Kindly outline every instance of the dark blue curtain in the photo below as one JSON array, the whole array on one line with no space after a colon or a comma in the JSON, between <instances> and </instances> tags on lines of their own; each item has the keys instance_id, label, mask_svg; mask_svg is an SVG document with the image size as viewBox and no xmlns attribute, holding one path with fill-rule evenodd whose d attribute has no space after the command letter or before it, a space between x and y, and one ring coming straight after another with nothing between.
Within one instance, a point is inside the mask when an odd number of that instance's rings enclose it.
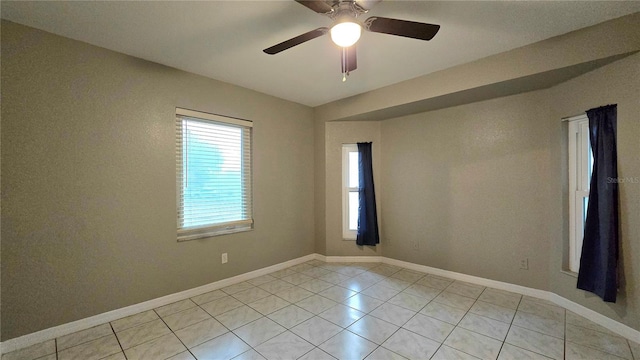
<instances>
[{"instance_id":1,"label":"dark blue curtain","mask_svg":"<svg viewBox=\"0 0 640 360\"><path fill-rule=\"evenodd\" d=\"M357 245L365 245L374 246L379 243L379 238L376 206L374 184L373 179L371 142L366 143L357 143L358 149L359 159L358 163L359 167L359 191L358 228L356 241Z\"/></svg>"},{"instance_id":2,"label":"dark blue curtain","mask_svg":"<svg viewBox=\"0 0 640 360\"><path fill-rule=\"evenodd\" d=\"M588 110L590 141L594 160L591 180L587 214L584 230L584 235L577 286L580 289L594 293L607 302L615 302L617 291L617 271L619 238L618 223L618 187L616 139L617 105L608 105L600 108Z\"/></svg>"}]
</instances>

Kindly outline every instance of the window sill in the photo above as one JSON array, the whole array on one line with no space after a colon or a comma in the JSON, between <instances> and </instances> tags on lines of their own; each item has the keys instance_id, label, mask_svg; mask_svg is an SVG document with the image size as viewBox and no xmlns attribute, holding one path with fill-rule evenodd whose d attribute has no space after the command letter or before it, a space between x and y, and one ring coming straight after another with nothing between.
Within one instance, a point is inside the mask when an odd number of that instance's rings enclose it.
<instances>
[{"instance_id":1,"label":"window sill","mask_svg":"<svg viewBox=\"0 0 640 360\"><path fill-rule=\"evenodd\" d=\"M180 235L176 238L178 242L182 242L201 239L237 233L251 231L253 230L253 226L249 227L238 227L230 229L219 230L210 232L191 234Z\"/></svg>"},{"instance_id":2,"label":"window sill","mask_svg":"<svg viewBox=\"0 0 640 360\"><path fill-rule=\"evenodd\" d=\"M578 273L573 272L568 270L561 270L561 273L572 277L576 278L578 277Z\"/></svg>"}]
</instances>

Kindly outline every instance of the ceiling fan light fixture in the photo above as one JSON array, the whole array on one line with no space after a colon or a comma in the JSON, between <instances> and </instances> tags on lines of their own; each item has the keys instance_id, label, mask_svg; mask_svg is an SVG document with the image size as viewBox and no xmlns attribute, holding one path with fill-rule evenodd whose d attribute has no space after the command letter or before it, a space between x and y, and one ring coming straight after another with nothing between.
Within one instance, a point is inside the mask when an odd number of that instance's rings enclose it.
<instances>
[{"instance_id":1,"label":"ceiling fan light fixture","mask_svg":"<svg viewBox=\"0 0 640 360\"><path fill-rule=\"evenodd\" d=\"M359 24L353 21L349 20L345 21L339 22L330 29L330 33L332 41L337 45L341 47L349 47L355 44L359 39L361 35L362 28Z\"/></svg>"}]
</instances>

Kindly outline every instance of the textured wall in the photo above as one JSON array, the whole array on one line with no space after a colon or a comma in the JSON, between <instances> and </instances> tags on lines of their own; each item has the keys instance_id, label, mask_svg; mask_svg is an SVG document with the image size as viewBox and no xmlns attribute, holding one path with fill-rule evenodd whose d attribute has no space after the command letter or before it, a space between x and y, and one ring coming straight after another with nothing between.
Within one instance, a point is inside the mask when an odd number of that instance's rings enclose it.
<instances>
[{"instance_id":1,"label":"textured wall","mask_svg":"<svg viewBox=\"0 0 640 360\"><path fill-rule=\"evenodd\" d=\"M2 262L2 341L50 327L191 288L305 255L314 252L313 183L314 161L312 109L247 90L8 22L2 21L2 28ZM254 231L182 243L176 243L175 106L254 120ZM229 253L229 264L220 265L221 252Z\"/></svg>"},{"instance_id":2,"label":"textured wall","mask_svg":"<svg viewBox=\"0 0 640 360\"><path fill-rule=\"evenodd\" d=\"M551 291L636 329L640 329L640 199L640 126L638 119L640 86L640 55L636 54L618 61L549 89L382 121L382 221L385 245L384 256L468 274ZM605 303L596 296L576 289L576 278L563 270L568 244L567 142L566 125L560 118L581 114L588 109L612 103L618 103L618 175L625 180L620 186L622 284L617 304ZM519 259L529 258L529 270L519 270ZM413 248L418 241L419 251Z\"/></svg>"},{"instance_id":3,"label":"textured wall","mask_svg":"<svg viewBox=\"0 0 640 360\"><path fill-rule=\"evenodd\" d=\"M555 181L551 182L554 202L550 210L549 223L553 231L550 276L550 290L564 297L626 324L640 331L640 118L640 54L636 54L562 84L550 90L553 115L549 120L552 127L551 135L552 159L552 179L563 177L563 182ZM617 104L618 115L617 132L618 176L624 181L619 184L619 190L622 281L616 304L605 303L595 295L576 289L576 278L560 271L564 259L568 233L568 194L566 184L567 169L566 156L559 156L565 151L567 144L566 133L562 131L562 124L558 122L559 118L580 114L589 109L608 104Z\"/></svg>"},{"instance_id":4,"label":"textured wall","mask_svg":"<svg viewBox=\"0 0 640 360\"><path fill-rule=\"evenodd\" d=\"M380 122L329 122L325 123L325 162L326 166L324 172L326 187L324 200L326 209L326 230L325 235L326 253L330 256L381 256L383 251L383 244L374 247L370 246L357 246L354 240L343 240L342 229L342 144L353 144L359 142L372 142L372 150L374 181L376 188L376 200L379 219L381 212L381 200L383 188L379 186L381 178L381 152L382 146L380 138Z\"/></svg>"},{"instance_id":5,"label":"textured wall","mask_svg":"<svg viewBox=\"0 0 640 360\"><path fill-rule=\"evenodd\" d=\"M548 112L539 105L548 99L543 91L524 94L388 120L382 122L382 170L383 206L382 217L385 245L384 256L439 268L546 290L548 286L548 255L550 246L545 214L551 203L548 187L549 167L549 135ZM519 270L519 260L529 258L529 270Z\"/></svg>"}]
</instances>

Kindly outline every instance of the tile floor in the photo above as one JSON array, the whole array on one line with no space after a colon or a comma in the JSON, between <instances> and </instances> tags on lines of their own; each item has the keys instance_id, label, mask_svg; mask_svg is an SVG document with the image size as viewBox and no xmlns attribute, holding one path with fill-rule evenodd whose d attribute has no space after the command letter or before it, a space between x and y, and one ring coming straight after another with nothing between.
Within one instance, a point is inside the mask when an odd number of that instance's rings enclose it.
<instances>
[{"instance_id":1,"label":"tile floor","mask_svg":"<svg viewBox=\"0 0 640 360\"><path fill-rule=\"evenodd\" d=\"M627 340L586 319L547 301L382 264L372 263L328 263L315 260L191 298L29 347L3 356L3 360L28 359L50 360L195 359L348 359L615 359L640 360L640 345Z\"/></svg>"}]
</instances>

